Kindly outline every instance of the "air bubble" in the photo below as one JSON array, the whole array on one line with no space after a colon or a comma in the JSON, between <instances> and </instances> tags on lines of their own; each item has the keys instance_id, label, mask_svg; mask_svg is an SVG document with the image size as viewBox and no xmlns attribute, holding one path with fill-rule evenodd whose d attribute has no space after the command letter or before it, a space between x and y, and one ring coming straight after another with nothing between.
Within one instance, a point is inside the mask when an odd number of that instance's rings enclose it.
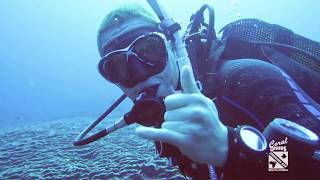
<instances>
[{"instance_id":1,"label":"air bubble","mask_svg":"<svg viewBox=\"0 0 320 180\"><path fill-rule=\"evenodd\" d=\"M232 6L234 6L238 5L239 1L233 1L232 4Z\"/></svg>"}]
</instances>

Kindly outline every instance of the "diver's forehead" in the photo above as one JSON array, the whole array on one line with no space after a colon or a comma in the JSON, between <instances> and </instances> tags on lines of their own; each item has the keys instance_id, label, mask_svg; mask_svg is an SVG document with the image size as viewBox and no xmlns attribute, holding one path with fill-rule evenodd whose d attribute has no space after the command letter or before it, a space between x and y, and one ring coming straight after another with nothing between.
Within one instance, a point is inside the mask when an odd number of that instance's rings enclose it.
<instances>
[{"instance_id":1,"label":"diver's forehead","mask_svg":"<svg viewBox=\"0 0 320 180\"><path fill-rule=\"evenodd\" d=\"M104 55L113 50L119 49L123 48L127 46L137 37L152 31L158 31L155 25L152 24L136 18L137 19L131 19L119 25L118 27L105 30L101 35L101 48L103 55Z\"/></svg>"}]
</instances>

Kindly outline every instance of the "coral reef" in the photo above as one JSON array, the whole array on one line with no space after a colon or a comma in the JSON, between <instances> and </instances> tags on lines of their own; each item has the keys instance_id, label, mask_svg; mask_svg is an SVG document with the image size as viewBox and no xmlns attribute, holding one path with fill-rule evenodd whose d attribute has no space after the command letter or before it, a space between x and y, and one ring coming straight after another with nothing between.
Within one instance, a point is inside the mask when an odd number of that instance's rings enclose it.
<instances>
[{"instance_id":1,"label":"coral reef","mask_svg":"<svg viewBox=\"0 0 320 180\"><path fill-rule=\"evenodd\" d=\"M74 147L72 144L73 139L92 121L92 118L78 118L77 117L60 119L49 123L11 129L1 129L0 134L0 179L184 179L175 167L169 167L166 159L157 158L155 154L155 148L152 142L137 137L134 133L135 125L124 128L98 141L83 147Z\"/></svg>"}]
</instances>

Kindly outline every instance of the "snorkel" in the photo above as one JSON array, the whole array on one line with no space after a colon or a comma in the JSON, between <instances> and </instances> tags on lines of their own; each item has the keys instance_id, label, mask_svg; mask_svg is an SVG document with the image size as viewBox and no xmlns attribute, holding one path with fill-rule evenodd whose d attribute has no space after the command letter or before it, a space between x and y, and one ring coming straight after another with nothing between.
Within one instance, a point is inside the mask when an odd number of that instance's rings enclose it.
<instances>
[{"instance_id":1,"label":"snorkel","mask_svg":"<svg viewBox=\"0 0 320 180\"><path fill-rule=\"evenodd\" d=\"M131 124L136 123L146 126L151 126L160 127L163 121L163 117L165 112L165 108L163 98L155 96L156 92L153 88L147 88L142 91L134 101L134 105L130 111L123 116L118 120L104 129L90 136L86 137L87 134L93 129L111 113L127 96L124 94L115 101L100 117L78 135L73 143L74 146L82 146L93 142L121 128ZM160 27L163 31L167 39L169 40L174 52L179 70L180 72L183 66L191 66L191 65L185 45L179 33L181 28L180 24L174 21L172 17L168 15L168 14L160 4L158 0L147 0L147 1L160 20ZM149 120L156 119L153 121Z\"/></svg>"}]
</instances>

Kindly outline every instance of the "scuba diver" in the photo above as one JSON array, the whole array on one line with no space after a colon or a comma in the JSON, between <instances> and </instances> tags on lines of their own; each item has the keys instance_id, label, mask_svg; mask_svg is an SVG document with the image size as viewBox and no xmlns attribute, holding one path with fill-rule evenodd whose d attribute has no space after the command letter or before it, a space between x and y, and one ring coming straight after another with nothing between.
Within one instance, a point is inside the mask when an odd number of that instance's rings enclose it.
<instances>
[{"instance_id":1,"label":"scuba diver","mask_svg":"<svg viewBox=\"0 0 320 180\"><path fill-rule=\"evenodd\" d=\"M117 101L121 101L127 96L135 103L132 111L124 116L128 121L133 113L136 119L143 119L139 124L145 125L135 129L138 136L154 140L159 156L168 158L171 163L178 166L181 173L194 179L235 179L298 178L305 177L314 178L319 175L316 168L320 167L314 155L319 146L320 120L320 44L298 35L286 28L255 19L242 19L224 26L217 37L214 27L214 18L213 9L206 4L191 17L187 32L183 37L192 67L188 66L180 67L176 57L176 53L170 43L172 39L172 31L176 32L181 28L176 24L164 29L156 16L137 5L127 5L114 10L105 17L98 31L97 42L101 59L98 66L100 74L108 81L118 86L126 94ZM277 132L289 138L289 165L283 167L289 172L268 172L269 141L278 137L273 134ZM209 24L205 23L203 11L209 9ZM115 123L112 130L124 126L120 121ZM83 145L76 141L75 145Z\"/></svg>"}]
</instances>

